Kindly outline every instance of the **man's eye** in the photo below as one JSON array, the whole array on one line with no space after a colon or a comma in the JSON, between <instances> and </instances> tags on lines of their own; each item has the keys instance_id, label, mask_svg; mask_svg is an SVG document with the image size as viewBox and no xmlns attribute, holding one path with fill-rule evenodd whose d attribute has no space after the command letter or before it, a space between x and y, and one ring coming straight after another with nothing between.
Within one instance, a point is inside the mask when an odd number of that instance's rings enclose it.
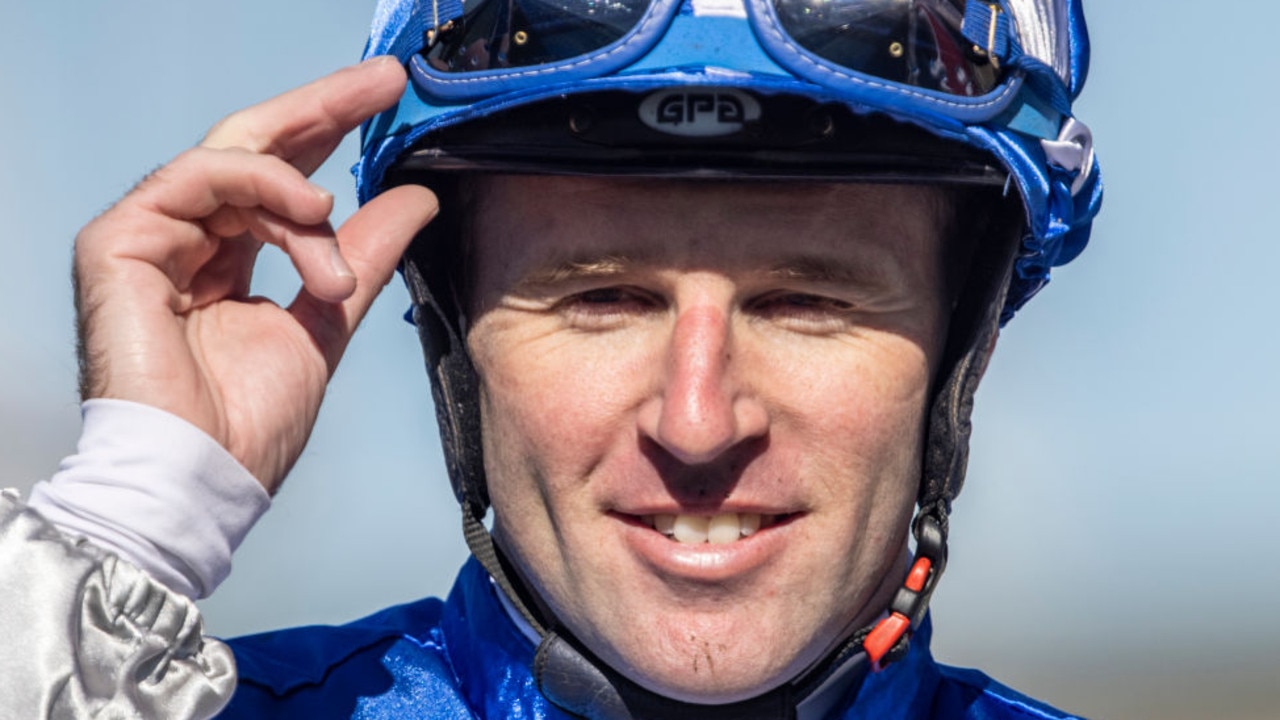
<instances>
[{"instance_id":1,"label":"man's eye","mask_svg":"<svg viewBox=\"0 0 1280 720\"><path fill-rule=\"evenodd\" d=\"M650 295L638 289L627 287L602 287L583 291L564 298L560 304L562 310L573 322L594 325L603 322L607 323L628 317L646 313L657 306L657 301Z\"/></svg>"},{"instance_id":2,"label":"man's eye","mask_svg":"<svg viewBox=\"0 0 1280 720\"><path fill-rule=\"evenodd\" d=\"M760 309L769 310L808 312L825 312L846 313L854 310L854 305L847 301L829 297L805 293L780 293L763 298L756 304Z\"/></svg>"},{"instance_id":3,"label":"man's eye","mask_svg":"<svg viewBox=\"0 0 1280 720\"><path fill-rule=\"evenodd\" d=\"M590 290L580 293L576 297L577 301L589 305L597 305L616 304L630 299L627 294L623 289L610 287Z\"/></svg>"},{"instance_id":4,"label":"man's eye","mask_svg":"<svg viewBox=\"0 0 1280 720\"><path fill-rule=\"evenodd\" d=\"M752 304L751 309L756 315L766 318L788 323L797 323L807 328L820 329L843 327L849 317L857 308L853 303L833 297L807 293L789 292L782 292L762 297Z\"/></svg>"}]
</instances>

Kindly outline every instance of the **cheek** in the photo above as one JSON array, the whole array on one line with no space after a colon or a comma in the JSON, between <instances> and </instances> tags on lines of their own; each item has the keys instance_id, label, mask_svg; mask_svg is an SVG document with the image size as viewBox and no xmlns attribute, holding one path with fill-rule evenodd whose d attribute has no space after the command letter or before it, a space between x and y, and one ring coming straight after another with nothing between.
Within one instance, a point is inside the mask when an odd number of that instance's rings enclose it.
<instances>
[{"instance_id":1,"label":"cheek","mask_svg":"<svg viewBox=\"0 0 1280 720\"><path fill-rule=\"evenodd\" d=\"M913 339L889 333L868 333L863 337L817 348L802 343L773 348L759 360L770 372L760 372L774 407L775 428L791 427L805 435L823 439L822 444L839 452L883 458L884 453L914 456L917 452L924 426L930 367L925 351Z\"/></svg>"},{"instance_id":2,"label":"cheek","mask_svg":"<svg viewBox=\"0 0 1280 720\"><path fill-rule=\"evenodd\" d=\"M810 540L816 546L821 543L845 559L836 564L852 576L834 585L851 594L866 585L866 578L880 577L895 557L914 504L921 472L930 364L920 345L900 335L868 336L827 350L818 363L816 351L788 350L789 360L773 373L773 449L785 457L812 490L817 514L813 528L821 535Z\"/></svg>"},{"instance_id":3,"label":"cheek","mask_svg":"<svg viewBox=\"0 0 1280 720\"><path fill-rule=\"evenodd\" d=\"M928 359L920 344L897 334L863 338L825 355L822 363L814 362L814 353L796 353L787 367L789 379L777 386L773 431L777 439L774 448L794 452L799 477L810 479L815 501L814 534L805 541L809 546L826 548L826 560L806 572L833 574L826 586L828 607L862 608L877 583L897 561L914 506L922 464L930 371Z\"/></svg>"},{"instance_id":4,"label":"cheek","mask_svg":"<svg viewBox=\"0 0 1280 720\"><path fill-rule=\"evenodd\" d=\"M540 332L531 323L498 318L473 330L471 349L480 376L484 451L495 508L530 507L531 500L554 517L586 497L578 492L602 466L634 445L636 432L634 414L651 385L644 368L653 368L652 343L640 338L574 335L556 331ZM507 496L520 497L518 504L501 502Z\"/></svg>"}]
</instances>

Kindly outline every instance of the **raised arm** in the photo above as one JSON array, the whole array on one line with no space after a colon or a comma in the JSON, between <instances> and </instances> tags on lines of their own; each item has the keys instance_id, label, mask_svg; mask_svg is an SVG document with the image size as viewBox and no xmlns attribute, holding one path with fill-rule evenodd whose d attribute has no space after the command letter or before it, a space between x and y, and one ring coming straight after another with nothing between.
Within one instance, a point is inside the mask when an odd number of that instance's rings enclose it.
<instances>
[{"instance_id":1,"label":"raised arm","mask_svg":"<svg viewBox=\"0 0 1280 720\"><path fill-rule=\"evenodd\" d=\"M353 127L397 101L404 88L404 72L394 59L374 59L232 115L215 126L201 144L155 172L79 234L74 255L83 397L147 405L177 417L175 432L210 446L200 453L244 475L245 469L269 493L275 492L307 442L329 380L359 322L386 283L410 238L436 214L435 197L423 187L396 188L368 203L335 232L328 221L334 198L307 179ZM10 495L0 498L0 703L2 717L209 717L226 702L235 686L234 663L226 646L204 637L196 606L181 592L190 546L129 519L173 513L161 527L200 527L200 503L157 505L156 498L181 496L185 487L158 489L156 483L216 484L219 472L192 471L196 478L167 477L164 469L192 458L162 444L139 423L97 430L114 452L126 445L134 459L118 468L101 462L100 449L80 447L97 459L63 466L94 469L89 479L65 472L37 490L39 503L75 525L55 525ZM248 294L256 255L266 242L285 250L305 286L286 308ZM152 577L129 561L145 567L169 560L180 567ZM146 467L148 454L160 459L131 479L130 468ZM225 517L202 525L219 532L226 530ZM120 546L85 540L128 537Z\"/></svg>"},{"instance_id":2,"label":"raised arm","mask_svg":"<svg viewBox=\"0 0 1280 720\"><path fill-rule=\"evenodd\" d=\"M223 119L199 145L151 175L118 204L88 225L77 238L75 271L80 322L83 397L133 400L171 412L210 434L273 493L305 446L328 381L360 320L388 281L408 241L436 212L435 198L424 187L400 187L369 202L335 232L328 222L333 196L306 180L350 130L400 97L405 73L394 59L379 57ZM288 252L305 286L287 308L248 295L254 261L264 242Z\"/></svg>"}]
</instances>

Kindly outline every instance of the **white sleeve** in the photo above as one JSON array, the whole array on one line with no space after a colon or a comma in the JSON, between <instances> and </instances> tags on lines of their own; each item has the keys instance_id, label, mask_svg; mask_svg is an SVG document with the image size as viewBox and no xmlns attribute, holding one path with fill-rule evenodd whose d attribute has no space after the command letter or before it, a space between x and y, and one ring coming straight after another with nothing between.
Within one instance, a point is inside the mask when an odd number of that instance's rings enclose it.
<instances>
[{"instance_id":1,"label":"white sleeve","mask_svg":"<svg viewBox=\"0 0 1280 720\"><path fill-rule=\"evenodd\" d=\"M93 399L82 405L83 427L76 454L65 459L54 477L33 487L28 504L67 535L84 538L134 563L171 589L192 598L205 598L230 574L231 556L253 525L270 506L270 498L259 482L214 439L179 417L147 405L120 400Z\"/></svg>"}]
</instances>

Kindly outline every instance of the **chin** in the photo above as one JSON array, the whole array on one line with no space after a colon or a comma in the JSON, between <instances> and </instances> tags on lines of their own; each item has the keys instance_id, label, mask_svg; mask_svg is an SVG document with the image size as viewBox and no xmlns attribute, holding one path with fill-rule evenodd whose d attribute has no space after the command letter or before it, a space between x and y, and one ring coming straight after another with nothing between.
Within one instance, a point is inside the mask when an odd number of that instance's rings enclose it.
<instances>
[{"instance_id":1,"label":"chin","mask_svg":"<svg viewBox=\"0 0 1280 720\"><path fill-rule=\"evenodd\" d=\"M696 674L688 663L677 667L651 667L649 673L642 673L634 668L627 668L626 674L633 682L656 694L683 702L704 705L721 705L749 699L763 694L783 684L789 678L776 672L765 671L761 668L730 665L722 659L721 665L713 672L701 667Z\"/></svg>"},{"instance_id":2,"label":"chin","mask_svg":"<svg viewBox=\"0 0 1280 720\"><path fill-rule=\"evenodd\" d=\"M649 633L634 631L619 639L624 647L599 653L605 661L642 687L657 694L683 702L711 705L726 704L757 697L783 684L802 671L822 650L797 643L797 634L784 628L771 632L745 613L740 619L723 616L683 618L667 615L651 624Z\"/></svg>"}]
</instances>

